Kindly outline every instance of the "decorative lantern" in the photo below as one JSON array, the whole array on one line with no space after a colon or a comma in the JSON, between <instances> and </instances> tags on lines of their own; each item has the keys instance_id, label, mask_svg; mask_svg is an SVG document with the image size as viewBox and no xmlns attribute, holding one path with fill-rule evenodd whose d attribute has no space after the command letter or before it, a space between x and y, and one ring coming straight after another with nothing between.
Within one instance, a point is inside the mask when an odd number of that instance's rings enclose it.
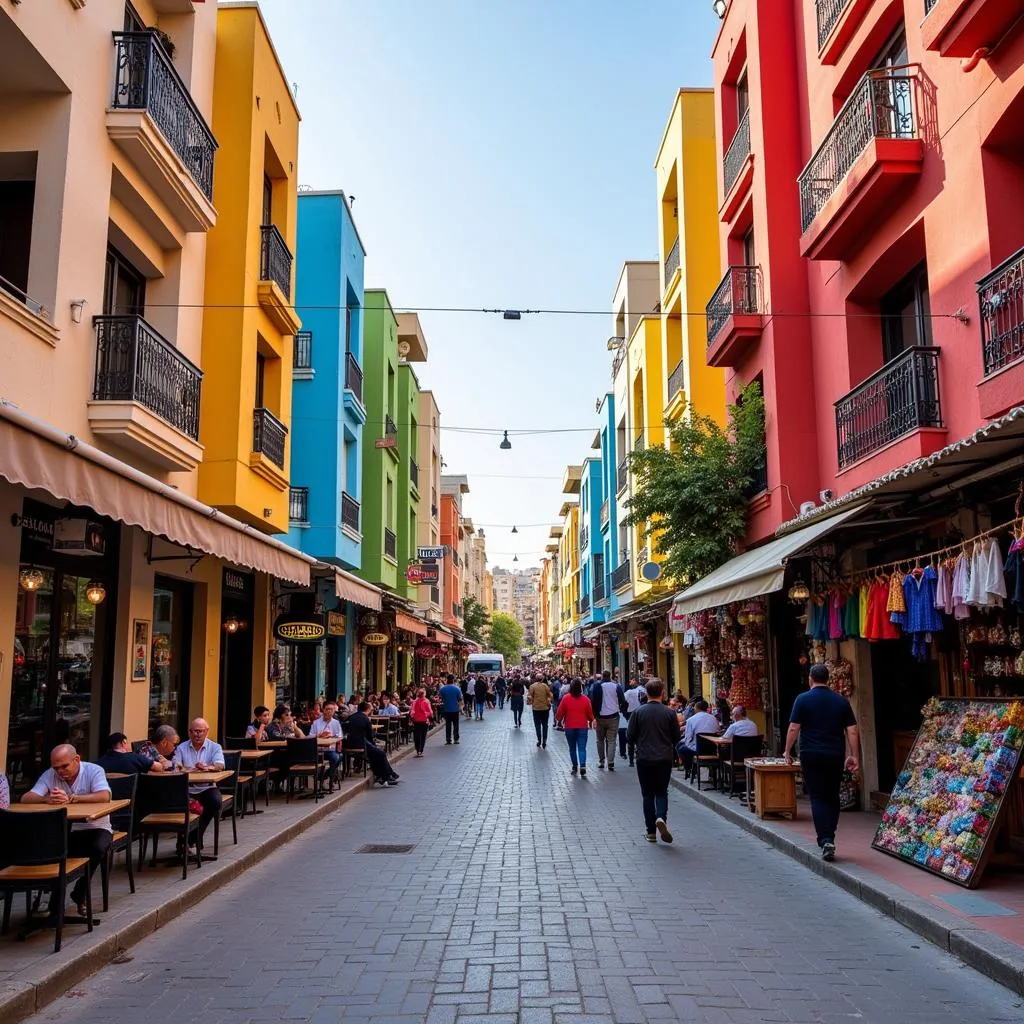
<instances>
[{"instance_id":1,"label":"decorative lantern","mask_svg":"<svg viewBox=\"0 0 1024 1024\"><path fill-rule=\"evenodd\" d=\"M19 576L19 584L23 590L30 593L37 591L43 586L44 580L44 574L36 567L33 566L22 570Z\"/></svg>"},{"instance_id":2,"label":"decorative lantern","mask_svg":"<svg viewBox=\"0 0 1024 1024\"><path fill-rule=\"evenodd\" d=\"M85 596L87 601L94 605L99 605L105 600L106 592L104 585L101 581L93 579L88 581L85 590Z\"/></svg>"},{"instance_id":3,"label":"decorative lantern","mask_svg":"<svg viewBox=\"0 0 1024 1024\"><path fill-rule=\"evenodd\" d=\"M804 603L811 598L810 591L808 587L799 576L789 589L788 594L789 600L797 604Z\"/></svg>"}]
</instances>

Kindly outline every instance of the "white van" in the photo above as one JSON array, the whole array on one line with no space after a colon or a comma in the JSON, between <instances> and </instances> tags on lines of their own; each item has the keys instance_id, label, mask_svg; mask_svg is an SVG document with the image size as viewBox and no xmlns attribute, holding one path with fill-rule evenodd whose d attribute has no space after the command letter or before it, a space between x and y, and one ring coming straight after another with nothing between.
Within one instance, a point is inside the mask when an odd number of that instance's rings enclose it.
<instances>
[{"instance_id":1,"label":"white van","mask_svg":"<svg viewBox=\"0 0 1024 1024\"><path fill-rule=\"evenodd\" d=\"M467 673L480 674L497 677L499 675L504 675L505 669L504 657L501 653L491 652L470 654L467 663Z\"/></svg>"}]
</instances>

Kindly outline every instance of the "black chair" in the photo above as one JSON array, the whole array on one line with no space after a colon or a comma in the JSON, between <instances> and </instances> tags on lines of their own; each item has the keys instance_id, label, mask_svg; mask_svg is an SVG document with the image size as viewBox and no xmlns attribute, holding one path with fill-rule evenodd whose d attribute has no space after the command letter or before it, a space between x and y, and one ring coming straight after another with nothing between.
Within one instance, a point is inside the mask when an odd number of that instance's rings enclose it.
<instances>
[{"instance_id":1,"label":"black chair","mask_svg":"<svg viewBox=\"0 0 1024 1024\"><path fill-rule=\"evenodd\" d=\"M708 782L717 785L720 766L720 753L718 745L702 734L697 734L697 752L694 761L694 772L696 777L698 792L701 788L701 769L705 767L708 771Z\"/></svg>"},{"instance_id":2,"label":"black chair","mask_svg":"<svg viewBox=\"0 0 1024 1024\"><path fill-rule=\"evenodd\" d=\"M345 777L352 774L361 768L361 774L365 779L368 767L365 747L359 748L349 748L343 744L341 753L342 755L342 776Z\"/></svg>"},{"instance_id":3,"label":"black chair","mask_svg":"<svg viewBox=\"0 0 1024 1024\"><path fill-rule=\"evenodd\" d=\"M146 746L147 741L143 740L138 741L131 741L131 749L133 753L140 753L144 746Z\"/></svg>"},{"instance_id":4,"label":"black chair","mask_svg":"<svg viewBox=\"0 0 1024 1024\"><path fill-rule=\"evenodd\" d=\"M225 749L242 750L252 750L257 749L257 744L255 736L233 737L228 736L225 740Z\"/></svg>"},{"instance_id":5,"label":"black chair","mask_svg":"<svg viewBox=\"0 0 1024 1024\"><path fill-rule=\"evenodd\" d=\"M287 781L286 802L290 802L294 792L294 786L296 779L312 777L314 801L318 801L321 795L320 776L320 764L317 740L313 738L288 738L287 743L287 760L286 777Z\"/></svg>"},{"instance_id":6,"label":"black chair","mask_svg":"<svg viewBox=\"0 0 1024 1024\"><path fill-rule=\"evenodd\" d=\"M183 772L138 776L137 800L138 806L137 827L141 837L138 866L141 871L150 835L153 840L153 852L150 866L155 866L159 834L170 833L178 837L182 862L182 878L187 880L188 852L189 842L198 834L199 816L191 814L189 792L188 773ZM197 867L202 867L202 855L197 845L195 854Z\"/></svg>"},{"instance_id":7,"label":"black chair","mask_svg":"<svg viewBox=\"0 0 1024 1024\"><path fill-rule=\"evenodd\" d=\"M6 934L9 928L12 895L24 892L31 913L31 893L46 890L50 895L49 906L54 909L55 937L54 952L60 952L69 884L84 876L86 884L86 922L89 933L93 930L91 876L88 857L69 857L67 808L58 806L52 810L25 812L0 810L0 889L3 895L4 905L0 934Z\"/></svg>"},{"instance_id":8,"label":"black chair","mask_svg":"<svg viewBox=\"0 0 1024 1024\"><path fill-rule=\"evenodd\" d=\"M736 783L737 776L741 778L743 783L742 793L746 793L746 770L744 762L746 758L757 757L762 754L764 746L764 738L761 734L756 736L733 736L728 753L722 764L723 775L722 784L723 792L725 785L725 777L728 777L730 798L737 794Z\"/></svg>"},{"instance_id":9,"label":"black chair","mask_svg":"<svg viewBox=\"0 0 1024 1024\"><path fill-rule=\"evenodd\" d=\"M237 830L237 807L241 782L240 775L241 753L237 751L224 751L224 762L225 770L233 772L232 777L217 784L222 796L222 805L219 813L214 820L214 856L218 854L219 842L219 822L226 816L230 815L232 821L233 837L234 844L238 845Z\"/></svg>"},{"instance_id":10,"label":"black chair","mask_svg":"<svg viewBox=\"0 0 1024 1024\"><path fill-rule=\"evenodd\" d=\"M128 807L111 815L111 823L113 830L112 842L107 856L100 865L102 893L102 904L104 913L108 910L109 890L109 879L116 853L124 851L131 895L135 893L135 884L132 846L134 842L135 830L136 795L139 776L136 773L119 777L107 778L113 800L128 799L130 802Z\"/></svg>"}]
</instances>

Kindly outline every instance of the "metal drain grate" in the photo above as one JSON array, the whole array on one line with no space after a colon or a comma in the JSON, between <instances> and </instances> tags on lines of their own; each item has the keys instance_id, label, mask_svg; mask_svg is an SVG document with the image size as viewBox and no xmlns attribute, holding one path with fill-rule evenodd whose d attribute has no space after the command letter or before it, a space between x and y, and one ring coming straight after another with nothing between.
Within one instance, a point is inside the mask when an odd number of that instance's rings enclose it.
<instances>
[{"instance_id":1,"label":"metal drain grate","mask_svg":"<svg viewBox=\"0 0 1024 1024\"><path fill-rule=\"evenodd\" d=\"M415 844L367 844L354 851L359 854L404 854L409 853L415 848Z\"/></svg>"}]
</instances>

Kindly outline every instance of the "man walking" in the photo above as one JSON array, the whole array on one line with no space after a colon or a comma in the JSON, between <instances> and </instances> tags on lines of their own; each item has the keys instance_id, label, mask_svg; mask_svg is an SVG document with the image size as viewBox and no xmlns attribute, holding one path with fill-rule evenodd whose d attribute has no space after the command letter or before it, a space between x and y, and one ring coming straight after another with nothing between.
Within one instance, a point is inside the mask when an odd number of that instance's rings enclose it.
<instances>
[{"instance_id":1,"label":"man walking","mask_svg":"<svg viewBox=\"0 0 1024 1024\"><path fill-rule=\"evenodd\" d=\"M657 842L656 831L664 842L671 843L673 838L667 826L668 792L674 760L675 748L681 738L677 714L664 704L665 685L661 679L652 676L646 683L647 702L631 715L627 728L627 739L636 746L636 769L643 800L643 810L646 828L645 839L651 843Z\"/></svg>"},{"instance_id":2,"label":"man walking","mask_svg":"<svg viewBox=\"0 0 1024 1024\"><path fill-rule=\"evenodd\" d=\"M522 720L524 709L524 702L526 691L526 686L524 681L520 675L514 675L509 685L509 702L513 714L514 728L521 728Z\"/></svg>"},{"instance_id":3,"label":"man walking","mask_svg":"<svg viewBox=\"0 0 1024 1024\"><path fill-rule=\"evenodd\" d=\"M445 721L446 745L450 745L454 741L455 745L459 744L460 713L463 703L463 694L461 688L455 683L453 674L448 674L446 684L440 687L438 694L441 700L441 710Z\"/></svg>"},{"instance_id":4,"label":"man walking","mask_svg":"<svg viewBox=\"0 0 1024 1024\"><path fill-rule=\"evenodd\" d=\"M497 704L498 710L503 710L507 688L507 682L504 676L500 672L495 681L494 686L497 699Z\"/></svg>"},{"instance_id":5,"label":"man walking","mask_svg":"<svg viewBox=\"0 0 1024 1024\"><path fill-rule=\"evenodd\" d=\"M840 791L843 769L856 772L859 767L859 731L853 710L846 698L828 688L829 672L826 664L811 665L809 676L809 691L798 696L793 704L785 748L786 762L792 764L792 750L798 739L801 768L811 803L812 816L823 860L831 862L835 857L835 840L840 810Z\"/></svg>"},{"instance_id":6,"label":"man walking","mask_svg":"<svg viewBox=\"0 0 1024 1024\"><path fill-rule=\"evenodd\" d=\"M627 727L628 720L632 715L646 700L646 693L643 688L638 685L635 678L630 678L628 686L625 691ZM634 766L635 758L635 744L629 742L627 737L626 744L630 767Z\"/></svg>"},{"instance_id":7,"label":"man walking","mask_svg":"<svg viewBox=\"0 0 1024 1024\"><path fill-rule=\"evenodd\" d=\"M625 695L620 685L612 681L610 671L606 670L591 686L590 695L596 722L598 765L599 769L603 769L607 760L608 771L614 771L614 764L620 711L626 708Z\"/></svg>"},{"instance_id":8,"label":"man walking","mask_svg":"<svg viewBox=\"0 0 1024 1024\"><path fill-rule=\"evenodd\" d=\"M542 676L537 675L529 689L527 699L532 708L538 748L546 748L548 732L550 710L554 699L551 689L545 681Z\"/></svg>"},{"instance_id":9,"label":"man walking","mask_svg":"<svg viewBox=\"0 0 1024 1024\"><path fill-rule=\"evenodd\" d=\"M483 721L484 717L484 710L488 697L488 682L485 676L479 675L473 684L473 693L475 705L476 721Z\"/></svg>"}]
</instances>

